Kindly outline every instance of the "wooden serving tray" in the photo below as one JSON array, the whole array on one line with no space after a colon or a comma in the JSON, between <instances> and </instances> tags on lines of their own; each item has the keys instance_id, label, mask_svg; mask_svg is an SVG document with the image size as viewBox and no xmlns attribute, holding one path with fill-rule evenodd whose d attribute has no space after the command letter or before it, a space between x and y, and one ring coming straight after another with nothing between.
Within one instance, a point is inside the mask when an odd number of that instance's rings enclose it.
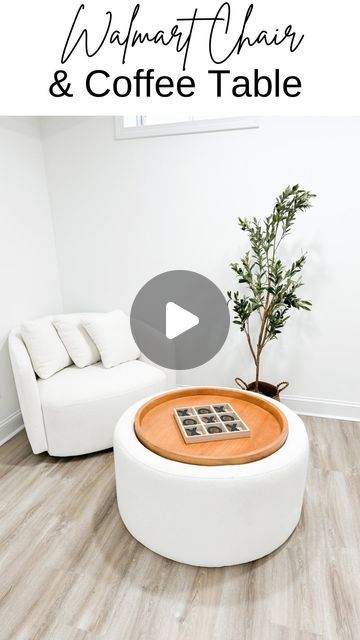
<instances>
[{"instance_id":1,"label":"wooden serving tray","mask_svg":"<svg viewBox=\"0 0 360 640\"><path fill-rule=\"evenodd\" d=\"M269 402L262 395L252 395L245 391L218 388L197 387L190 389L181 389L163 394L145 403L138 411L135 417L135 432L141 443L156 454L169 459L186 463L200 465L213 465L242 464L261 459L273 453L283 445L289 432L287 420L281 409ZM184 442L173 415L174 409L183 407L204 404L213 405L219 403L229 403L252 432L249 438L229 439L221 441L188 444Z\"/></svg>"}]
</instances>

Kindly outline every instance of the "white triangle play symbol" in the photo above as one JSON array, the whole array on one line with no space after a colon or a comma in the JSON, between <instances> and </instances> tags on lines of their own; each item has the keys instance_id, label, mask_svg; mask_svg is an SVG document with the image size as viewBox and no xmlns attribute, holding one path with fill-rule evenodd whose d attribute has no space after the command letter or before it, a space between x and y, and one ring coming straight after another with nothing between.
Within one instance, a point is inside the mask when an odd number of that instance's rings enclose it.
<instances>
[{"instance_id":1,"label":"white triangle play symbol","mask_svg":"<svg viewBox=\"0 0 360 640\"><path fill-rule=\"evenodd\" d=\"M169 339L173 339L178 336L199 324L199 318L195 315L173 302L168 302L166 305L166 337Z\"/></svg>"}]
</instances>

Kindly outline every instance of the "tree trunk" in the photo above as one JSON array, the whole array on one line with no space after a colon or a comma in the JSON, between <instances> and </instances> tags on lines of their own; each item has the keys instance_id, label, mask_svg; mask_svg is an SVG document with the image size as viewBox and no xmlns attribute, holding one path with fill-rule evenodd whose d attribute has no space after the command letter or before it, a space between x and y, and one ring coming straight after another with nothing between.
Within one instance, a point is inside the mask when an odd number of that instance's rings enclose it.
<instances>
[{"instance_id":1,"label":"tree trunk","mask_svg":"<svg viewBox=\"0 0 360 640\"><path fill-rule=\"evenodd\" d=\"M259 384L260 366L260 355L257 355L256 364L256 369L255 388L255 392L259 393Z\"/></svg>"}]
</instances>

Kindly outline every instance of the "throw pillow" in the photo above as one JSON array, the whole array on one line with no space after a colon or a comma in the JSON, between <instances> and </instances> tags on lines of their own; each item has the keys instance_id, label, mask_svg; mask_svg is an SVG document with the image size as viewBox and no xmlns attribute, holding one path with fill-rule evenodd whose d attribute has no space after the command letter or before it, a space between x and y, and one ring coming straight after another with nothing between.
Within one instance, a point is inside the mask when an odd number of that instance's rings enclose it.
<instances>
[{"instance_id":1,"label":"throw pillow","mask_svg":"<svg viewBox=\"0 0 360 640\"><path fill-rule=\"evenodd\" d=\"M93 318L83 319L82 324L96 345L100 353L102 362L105 368L110 368L124 362L134 360L139 357L140 352L132 336L130 325L130 319L121 310L110 312Z\"/></svg>"},{"instance_id":2,"label":"throw pillow","mask_svg":"<svg viewBox=\"0 0 360 640\"><path fill-rule=\"evenodd\" d=\"M47 379L55 373L72 364L71 359L65 347L55 329L50 318L43 318L38 320L24 322L21 327L21 334L31 359L34 370L39 377L43 379Z\"/></svg>"}]
</instances>

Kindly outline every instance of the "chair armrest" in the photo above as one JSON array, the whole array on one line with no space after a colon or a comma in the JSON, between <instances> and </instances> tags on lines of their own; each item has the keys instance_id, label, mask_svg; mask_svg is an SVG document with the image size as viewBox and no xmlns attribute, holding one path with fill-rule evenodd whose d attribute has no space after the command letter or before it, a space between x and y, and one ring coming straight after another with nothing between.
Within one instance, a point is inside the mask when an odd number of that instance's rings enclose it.
<instances>
[{"instance_id":1,"label":"chair armrest","mask_svg":"<svg viewBox=\"0 0 360 640\"><path fill-rule=\"evenodd\" d=\"M18 395L20 407L27 435L32 449L34 453L39 453L48 449L39 393L36 377L30 358L24 343L18 330L13 330L9 336L9 351L15 383Z\"/></svg>"},{"instance_id":2,"label":"chair armrest","mask_svg":"<svg viewBox=\"0 0 360 640\"><path fill-rule=\"evenodd\" d=\"M157 364L153 362L149 359L143 354L141 352L139 359L140 361L148 363L161 370L164 372L167 378L167 389L171 389L176 387L176 370L168 369Z\"/></svg>"}]
</instances>

